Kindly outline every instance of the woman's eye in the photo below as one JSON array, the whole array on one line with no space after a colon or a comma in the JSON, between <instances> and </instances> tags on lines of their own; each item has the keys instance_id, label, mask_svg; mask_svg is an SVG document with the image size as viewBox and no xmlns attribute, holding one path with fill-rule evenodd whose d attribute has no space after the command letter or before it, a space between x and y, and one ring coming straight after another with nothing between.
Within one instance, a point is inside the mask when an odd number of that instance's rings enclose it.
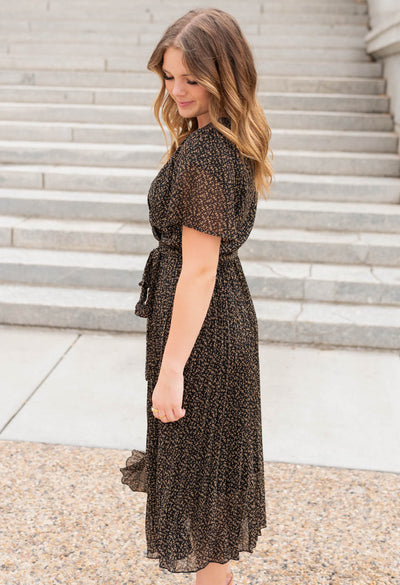
<instances>
[{"instance_id":1,"label":"woman's eye","mask_svg":"<svg viewBox=\"0 0 400 585\"><path fill-rule=\"evenodd\" d=\"M167 75L163 74L163 78L166 80L171 80L174 78L172 77L168 77ZM197 82L195 81L189 81L188 79L187 83L191 85L197 85Z\"/></svg>"}]
</instances>

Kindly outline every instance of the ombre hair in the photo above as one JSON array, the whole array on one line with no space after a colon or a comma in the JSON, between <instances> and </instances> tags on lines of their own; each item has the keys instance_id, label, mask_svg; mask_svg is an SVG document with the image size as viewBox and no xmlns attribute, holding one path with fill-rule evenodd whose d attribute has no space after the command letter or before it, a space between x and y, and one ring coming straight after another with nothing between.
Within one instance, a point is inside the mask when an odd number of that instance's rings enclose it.
<instances>
[{"instance_id":1,"label":"ombre hair","mask_svg":"<svg viewBox=\"0 0 400 585\"><path fill-rule=\"evenodd\" d=\"M257 77L253 56L249 46L235 18L223 10L212 8L191 10L168 27L152 53L146 68L158 74L162 81L162 86L153 104L154 114L161 127L168 149L163 162L168 160L187 136L198 128L197 117L185 118L180 115L177 105L166 89L163 70L163 59L165 50L170 47L181 49L183 62L194 79L210 93L209 106L209 114L212 125L222 134L236 145L241 155L250 159L253 172L254 182L257 192L266 200L273 177L273 172L269 156L272 152L269 148L271 132L261 105L256 95ZM160 113L171 135L171 144L169 145L160 117ZM230 129L217 119L227 116L230 120Z\"/></svg>"}]
</instances>

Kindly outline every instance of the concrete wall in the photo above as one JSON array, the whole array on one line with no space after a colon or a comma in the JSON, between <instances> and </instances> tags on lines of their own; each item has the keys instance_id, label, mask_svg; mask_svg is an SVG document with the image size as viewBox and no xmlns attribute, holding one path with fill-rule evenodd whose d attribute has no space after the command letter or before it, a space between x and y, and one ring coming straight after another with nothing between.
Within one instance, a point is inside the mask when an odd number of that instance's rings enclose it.
<instances>
[{"instance_id":1,"label":"concrete wall","mask_svg":"<svg viewBox=\"0 0 400 585\"><path fill-rule=\"evenodd\" d=\"M386 93L390 96L390 112L394 116L395 124L395 131L400 135L400 7L399 0L368 0L370 19L370 25L371 29L367 34L365 38L367 52L376 59L383 61L383 75L387 81Z\"/></svg>"}]
</instances>

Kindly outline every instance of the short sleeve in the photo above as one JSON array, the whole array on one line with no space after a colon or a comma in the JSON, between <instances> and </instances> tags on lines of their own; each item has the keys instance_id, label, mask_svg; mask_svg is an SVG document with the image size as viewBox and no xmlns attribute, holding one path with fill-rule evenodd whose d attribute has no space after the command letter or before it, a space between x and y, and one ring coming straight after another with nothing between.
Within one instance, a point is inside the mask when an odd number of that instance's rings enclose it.
<instances>
[{"instance_id":1,"label":"short sleeve","mask_svg":"<svg viewBox=\"0 0 400 585\"><path fill-rule=\"evenodd\" d=\"M181 224L209 234L220 236L227 240L235 238L235 156L231 145L227 143L227 139L218 133L216 128L208 128L203 131L196 132L187 138L176 164L172 188L172 200Z\"/></svg>"}]
</instances>

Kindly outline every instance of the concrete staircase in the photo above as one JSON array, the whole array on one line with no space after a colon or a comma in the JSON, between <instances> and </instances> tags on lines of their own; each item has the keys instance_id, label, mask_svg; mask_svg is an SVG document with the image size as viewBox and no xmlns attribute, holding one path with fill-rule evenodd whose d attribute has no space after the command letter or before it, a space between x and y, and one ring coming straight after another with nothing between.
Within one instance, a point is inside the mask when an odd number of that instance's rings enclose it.
<instances>
[{"instance_id":1,"label":"concrete staircase","mask_svg":"<svg viewBox=\"0 0 400 585\"><path fill-rule=\"evenodd\" d=\"M154 3L99 0L20 0L16 6L0 1L0 322L125 332L145 331L146 321L134 315L133 309L139 295L139 282L148 253L156 245L148 222L147 191L164 150L163 136L150 111L160 81L145 69L150 52L167 25L194 5L163 0ZM255 228L239 252L258 316L260 340L317 345L400 349L400 161L398 136L394 132L380 63L371 61L365 51L363 39L368 29L367 3L350 0L269 0L241 3L222 1L212 3L236 15L253 49L259 73L259 96L273 133L275 184L269 201L260 200Z\"/></svg>"}]
</instances>

